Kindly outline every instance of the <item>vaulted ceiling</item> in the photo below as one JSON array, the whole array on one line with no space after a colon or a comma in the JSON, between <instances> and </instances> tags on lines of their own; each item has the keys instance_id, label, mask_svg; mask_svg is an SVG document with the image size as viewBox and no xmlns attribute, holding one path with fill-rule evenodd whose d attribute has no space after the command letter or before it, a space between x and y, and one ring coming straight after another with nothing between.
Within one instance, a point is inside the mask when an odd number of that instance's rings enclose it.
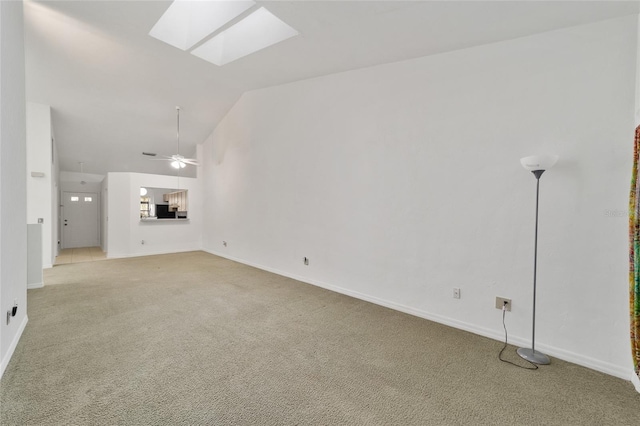
<instances>
[{"instance_id":1,"label":"vaulted ceiling","mask_svg":"<svg viewBox=\"0 0 640 426\"><path fill-rule=\"evenodd\" d=\"M61 170L78 171L82 161L84 172L100 174L116 171L168 174L174 173L167 162L153 161L142 155L143 151L171 155L176 151L176 106L181 106L180 148L182 155L194 155L196 144L202 143L245 91L349 70L446 52L636 13L640 10L636 1L495 1L259 1L255 7L263 6L298 31L300 35L220 67L150 37L149 31L170 5L170 1L38 1L25 0L25 29L27 101L50 104Z\"/></svg>"}]
</instances>

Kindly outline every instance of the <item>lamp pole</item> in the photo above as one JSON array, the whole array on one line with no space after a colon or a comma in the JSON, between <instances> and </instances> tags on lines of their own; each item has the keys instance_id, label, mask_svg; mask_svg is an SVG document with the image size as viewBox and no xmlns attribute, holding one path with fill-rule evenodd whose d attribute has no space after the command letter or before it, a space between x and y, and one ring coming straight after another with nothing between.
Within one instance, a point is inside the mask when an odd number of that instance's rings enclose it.
<instances>
[{"instance_id":1,"label":"lamp pole","mask_svg":"<svg viewBox=\"0 0 640 426\"><path fill-rule=\"evenodd\" d=\"M540 178L545 170L531 170L536 179L536 199L535 222L534 255L533 288L532 333L532 341L531 348L519 348L517 351L518 355L532 363L545 365L550 363L549 357L542 353L535 350L535 328L536 306L537 269L538 230L539 194Z\"/></svg>"}]
</instances>

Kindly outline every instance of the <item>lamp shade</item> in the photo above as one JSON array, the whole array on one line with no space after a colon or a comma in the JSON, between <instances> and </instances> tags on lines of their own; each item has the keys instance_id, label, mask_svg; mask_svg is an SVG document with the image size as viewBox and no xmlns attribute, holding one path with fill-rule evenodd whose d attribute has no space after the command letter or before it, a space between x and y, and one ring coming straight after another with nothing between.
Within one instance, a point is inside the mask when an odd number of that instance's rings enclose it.
<instances>
[{"instance_id":1,"label":"lamp shade","mask_svg":"<svg viewBox=\"0 0 640 426\"><path fill-rule=\"evenodd\" d=\"M544 171L550 169L557 161L559 157L556 155L533 155L531 156L523 157L520 161L522 165L526 170L531 171L536 171L540 170Z\"/></svg>"}]
</instances>

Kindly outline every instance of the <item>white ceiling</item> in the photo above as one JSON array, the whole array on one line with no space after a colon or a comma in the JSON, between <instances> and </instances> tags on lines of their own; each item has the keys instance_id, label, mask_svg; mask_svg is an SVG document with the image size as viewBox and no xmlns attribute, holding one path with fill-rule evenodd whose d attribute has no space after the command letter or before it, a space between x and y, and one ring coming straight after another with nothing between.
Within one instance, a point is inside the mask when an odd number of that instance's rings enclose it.
<instances>
[{"instance_id":1,"label":"white ceiling","mask_svg":"<svg viewBox=\"0 0 640 426\"><path fill-rule=\"evenodd\" d=\"M470 47L640 12L638 1L499 1L495 2L475 1L256 1L302 34L221 67L212 64L148 36L150 29L169 6L171 1L37 1L25 0L25 21L27 100L51 105L61 170L78 171L82 161L84 172L102 174L113 171L173 174L168 162L151 161L140 153L147 151L170 155L176 151L176 125L175 106L181 106L180 152L187 157L194 154L196 144L203 142L244 91L365 67Z\"/></svg>"}]
</instances>

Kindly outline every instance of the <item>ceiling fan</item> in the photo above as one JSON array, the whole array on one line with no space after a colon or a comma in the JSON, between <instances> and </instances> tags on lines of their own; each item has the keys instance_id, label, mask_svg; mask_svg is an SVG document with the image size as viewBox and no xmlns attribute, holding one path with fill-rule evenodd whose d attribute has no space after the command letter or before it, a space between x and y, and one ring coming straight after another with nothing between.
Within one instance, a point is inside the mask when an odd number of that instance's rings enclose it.
<instances>
[{"instance_id":1,"label":"ceiling fan","mask_svg":"<svg viewBox=\"0 0 640 426\"><path fill-rule=\"evenodd\" d=\"M178 169L185 168L187 164L197 166L198 164L197 159L186 158L180 154L179 144L180 142L180 107L176 105L177 117L177 144L176 153L170 156L160 155L164 158L157 158L152 160L170 161L172 167ZM150 155L155 156L151 153L142 153L145 155Z\"/></svg>"}]
</instances>

